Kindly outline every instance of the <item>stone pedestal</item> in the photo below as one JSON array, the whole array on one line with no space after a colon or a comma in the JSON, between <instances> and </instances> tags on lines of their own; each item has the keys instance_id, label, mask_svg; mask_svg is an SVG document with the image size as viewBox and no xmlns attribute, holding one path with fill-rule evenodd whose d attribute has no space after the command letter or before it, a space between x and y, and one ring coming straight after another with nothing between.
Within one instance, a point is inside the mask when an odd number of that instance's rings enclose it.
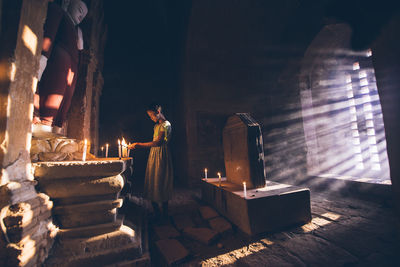
<instances>
[{"instance_id":1,"label":"stone pedestal","mask_svg":"<svg viewBox=\"0 0 400 267\"><path fill-rule=\"evenodd\" d=\"M247 196L245 199L242 186L229 182L223 177L220 188L218 178L212 178L207 180L203 179L201 183L202 193L202 199L217 209L217 211L227 218L246 234L251 235L267 232L274 232L293 225L305 224L311 221L310 196L310 191L306 188L276 183L268 181L265 187L256 189L247 190Z\"/></svg>"},{"instance_id":2,"label":"stone pedestal","mask_svg":"<svg viewBox=\"0 0 400 267\"><path fill-rule=\"evenodd\" d=\"M122 218L118 218L117 209L122 206L123 200L119 198L119 194L124 186L125 181L121 175L132 163L132 159L122 159L111 158L83 161L38 162L34 164L35 170L34 175L40 190L47 193L54 202L54 207L52 211L54 220L59 227L58 239L51 258L46 262L50 266L73 266L114 264L118 262L127 261L140 258L142 254L141 237L141 228L133 229L123 224Z\"/></svg>"},{"instance_id":3,"label":"stone pedestal","mask_svg":"<svg viewBox=\"0 0 400 267\"><path fill-rule=\"evenodd\" d=\"M203 179L201 184L202 190L202 198L216 209L244 232L250 235L277 231L292 225L308 223L311 219L310 200L310 191L306 188L302 188L294 186L266 181L264 167L264 157L262 135L260 125L247 113L237 113L229 118L223 131L224 157L226 172L226 176L220 184L219 178ZM247 196L244 195L243 182L246 182Z\"/></svg>"}]
</instances>

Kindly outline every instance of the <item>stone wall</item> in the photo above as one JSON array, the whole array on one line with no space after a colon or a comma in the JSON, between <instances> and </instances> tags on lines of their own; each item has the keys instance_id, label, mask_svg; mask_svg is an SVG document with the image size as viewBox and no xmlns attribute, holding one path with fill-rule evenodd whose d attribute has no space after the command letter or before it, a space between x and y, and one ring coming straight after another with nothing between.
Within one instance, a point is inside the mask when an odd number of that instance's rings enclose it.
<instances>
[{"instance_id":1,"label":"stone wall","mask_svg":"<svg viewBox=\"0 0 400 267\"><path fill-rule=\"evenodd\" d=\"M398 141L394 140L398 129L392 114L398 114L397 110L389 99L398 95L392 90L383 87L398 85L398 81L388 76L399 68L395 63L384 67L386 59L391 53L383 53L388 46L391 52L395 48L390 43L398 43L389 38L389 33L379 36L381 29L394 32L395 26L385 24L395 10L392 5L386 5L388 1L367 6L366 10L361 10L355 5L347 6L346 1L338 1L330 5L321 1L275 1L275 3L258 1L193 1L189 23L184 61L182 69L182 85L180 95L182 99L182 120L176 134L183 137L177 146L180 150L177 161L186 167L178 169L177 173L188 184L197 184L204 173L204 168L208 168L209 177L215 177L218 171L224 172L222 145L222 128L228 116L236 112L249 112L262 126L267 180L301 182L319 162L325 162L329 157L328 153L324 154L325 158L317 155L314 162L309 160L308 153L312 153L307 147L304 131L302 103L302 88L309 86L304 78L315 72L318 79L319 69L311 69L305 57L308 48L324 26L347 22L347 27L334 43L328 41L332 36L320 36L322 43L309 49L331 49L332 55L339 53L346 47L354 52L360 51L372 46L372 41L379 40L373 55L377 84L380 96L387 138L391 177L394 190L397 183L395 162L399 157L397 150ZM319 149L325 147L328 152L333 152L330 138L325 138ZM349 132L341 132L344 136L348 136Z\"/></svg>"},{"instance_id":2,"label":"stone wall","mask_svg":"<svg viewBox=\"0 0 400 267\"><path fill-rule=\"evenodd\" d=\"M400 41L397 33L400 26L400 16L398 11L388 23L374 43L372 47L373 53L373 60L376 76L378 89L381 101L387 144L387 150L389 162L392 185L392 190L396 201L398 214L400 215L400 167L398 163L400 156L400 105L400 78L399 74L400 70L400 54L399 49Z\"/></svg>"},{"instance_id":3,"label":"stone wall","mask_svg":"<svg viewBox=\"0 0 400 267\"><path fill-rule=\"evenodd\" d=\"M298 73L302 56L315 31L314 27L308 27L311 18L302 20L294 31L291 23L303 12L296 1L271 2L253 1L193 1L191 17L189 22L182 82L184 125L180 130L186 134L187 150L182 154L182 161L189 158L187 175L189 185L198 182L205 168L209 168L209 177L215 177L219 170L225 175L222 146L222 129L228 116L238 112L249 112L262 127L263 132L267 178L277 180L304 176L306 172L305 148L301 114L301 106L298 85ZM284 36L295 31L304 31L302 36L295 36L289 40ZM318 18L318 14L312 19Z\"/></svg>"}]
</instances>

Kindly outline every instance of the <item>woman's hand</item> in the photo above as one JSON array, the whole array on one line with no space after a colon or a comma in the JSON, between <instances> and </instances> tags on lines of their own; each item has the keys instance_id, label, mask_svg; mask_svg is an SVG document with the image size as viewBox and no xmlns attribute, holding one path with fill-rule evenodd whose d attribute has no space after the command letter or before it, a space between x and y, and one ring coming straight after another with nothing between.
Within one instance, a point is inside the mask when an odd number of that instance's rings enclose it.
<instances>
[{"instance_id":1,"label":"woman's hand","mask_svg":"<svg viewBox=\"0 0 400 267\"><path fill-rule=\"evenodd\" d=\"M134 149L139 147L138 144L139 143L133 143L130 145L128 145L129 150L130 149Z\"/></svg>"}]
</instances>

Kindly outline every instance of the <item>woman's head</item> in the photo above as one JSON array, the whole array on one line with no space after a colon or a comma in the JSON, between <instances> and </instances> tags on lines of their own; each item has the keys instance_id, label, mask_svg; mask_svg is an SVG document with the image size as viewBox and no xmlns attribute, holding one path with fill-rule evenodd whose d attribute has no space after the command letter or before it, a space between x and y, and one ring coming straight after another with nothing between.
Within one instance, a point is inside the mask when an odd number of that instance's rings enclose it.
<instances>
[{"instance_id":1,"label":"woman's head","mask_svg":"<svg viewBox=\"0 0 400 267\"><path fill-rule=\"evenodd\" d=\"M147 108L146 110L148 115L152 121L157 122L161 119L165 119L161 112L162 108L158 103L151 103Z\"/></svg>"}]
</instances>

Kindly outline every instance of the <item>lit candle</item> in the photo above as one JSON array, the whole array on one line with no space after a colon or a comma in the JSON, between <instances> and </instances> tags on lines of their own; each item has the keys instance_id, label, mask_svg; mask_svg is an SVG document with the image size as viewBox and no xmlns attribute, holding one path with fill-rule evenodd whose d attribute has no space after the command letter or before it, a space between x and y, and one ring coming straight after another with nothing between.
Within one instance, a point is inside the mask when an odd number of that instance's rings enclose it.
<instances>
[{"instance_id":1,"label":"lit candle","mask_svg":"<svg viewBox=\"0 0 400 267\"><path fill-rule=\"evenodd\" d=\"M108 151L109 145L107 142L106 147L106 151L105 156L107 159L108 155Z\"/></svg>"},{"instance_id":2,"label":"lit candle","mask_svg":"<svg viewBox=\"0 0 400 267\"><path fill-rule=\"evenodd\" d=\"M130 142L127 148L127 157L131 156L130 155L130 151L129 147L131 144Z\"/></svg>"},{"instance_id":3,"label":"lit candle","mask_svg":"<svg viewBox=\"0 0 400 267\"><path fill-rule=\"evenodd\" d=\"M204 169L205 176L205 180L207 180L208 176L207 178L207 168Z\"/></svg>"},{"instance_id":4,"label":"lit candle","mask_svg":"<svg viewBox=\"0 0 400 267\"><path fill-rule=\"evenodd\" d=\"M86 157L87 143L87 139L85 139L84 142L83 153L82 157L82 161L86 161Z\"/></svg>"},{"instance_id":5,"label":"lit candle","mask_svg":"<svg viewBox=\"0 0 400 267\"><path fill-rule=\"evenodd\" d=\"M122 157L128 157L128 147L126 142L124 138L123 137L122 144Z\"/></svg>"},{"instance_id":6,"label":"lit candle","mask_svg":"<svg viewBox=\"0 0 400 267\"><path fill-rule=\"evenodd\" d=\"M118 157L121 158L121 142L119 138L118 141Z\"/></svg>"},{"instance_id":7,"label":"lit candle","mask_svg":"<svg viewBox=\"0 0 400 267\"><path fill-rule=\"evenodd\" d=\"M246 182L243 182L243 186L244 198L247 198L246 184Z\"/></svg>"},{"instance_id":8,"label":"lit candle","mask_svg":"<svg viewBox=\"0 0 400 267\"><path fill-rule=\"evenodd\" d=\"M219 180L219 186L221 186L221 173L220 172L216 173L218 174Z\"/></svg>"},{"instance_id":9,"label":"lit candle","mask_svg":"<svg viewBox=\"0 0 400 267\"><path fill-rule=\"evenodd\" d=\"M104 147L102 145L101 150L101 156L104 157Z\"/></svg>"}]
</instances>

